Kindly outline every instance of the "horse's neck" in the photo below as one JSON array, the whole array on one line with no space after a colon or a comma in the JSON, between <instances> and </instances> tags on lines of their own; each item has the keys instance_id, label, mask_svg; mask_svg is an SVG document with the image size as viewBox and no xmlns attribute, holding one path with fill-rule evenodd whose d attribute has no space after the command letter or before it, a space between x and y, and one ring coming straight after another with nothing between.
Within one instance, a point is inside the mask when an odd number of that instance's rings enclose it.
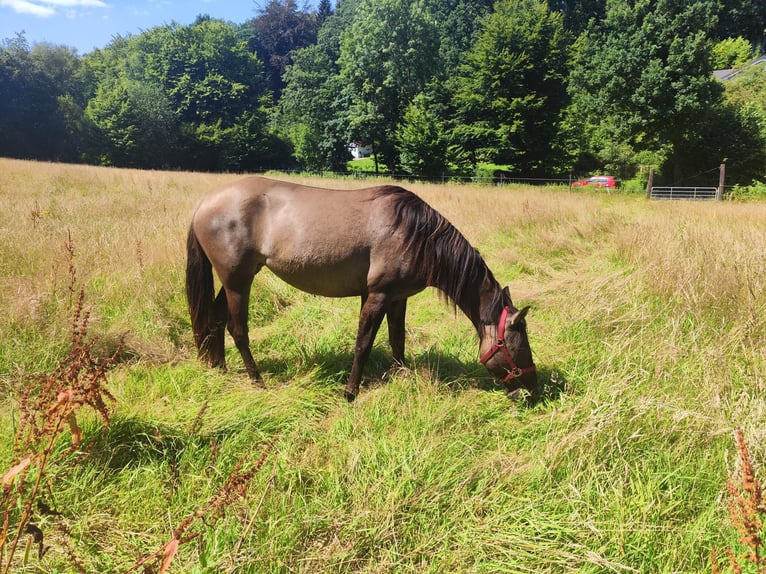
<instances>
[{"instance_id":1,"label":"horse's neck","mask_svg":"<svg viewBox=\"0 0 766 574\"><path fill-rule=\"evenodd\" d=\"M438 265L425 265L423 280L429 286L435 287L452 300L471 321L480 335L483 329L483 325L494 320L491 307L502 299L501 288L479 254L455 228L448 224L450 229L441 232L440 239L433 242L427 257L439 262ZM454 252L461 254L453 257Z\"/></svg>"},{"instance_id":2,"label":"horse's neck","mask_svg":"<svg viewBox=\"0 0 766 574\"><path fill-rule=\"evenodd\" d=\"M488 325L494 326L495 322L494 313L492 307L497 301L500 296L499 292L501 289L498 284L487 278L479 288L477 297L474 297L461 302L456 302L458 306L473 324L480 338L484 338Z\"/></svg>"}]
</instances>

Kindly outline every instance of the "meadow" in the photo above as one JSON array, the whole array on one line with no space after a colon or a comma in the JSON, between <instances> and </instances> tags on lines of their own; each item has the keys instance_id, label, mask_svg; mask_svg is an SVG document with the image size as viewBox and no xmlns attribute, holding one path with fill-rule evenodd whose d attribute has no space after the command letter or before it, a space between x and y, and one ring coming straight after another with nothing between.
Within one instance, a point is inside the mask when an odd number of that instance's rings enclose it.
<instances>
[{"instance_id":1,"label":"meadow","mask_svg":"<svg viewBox=\"0 0 766 574\"><path fill-rule=\"evenodd\" d=\"M384 326L369 362L361 395L349 406L342 393L351 363L359 300L318 298L293 290L265 270L256 277L250 312L252 349L266 381L264 389L251 386L232 341L227 336L227 372L209 370L197 362L184 294L185 238L192 211L202 195L239 175L125 170L0 159L0 460L8 538L0 558L0 572L82 572L287 573L706 572L717 554L721 571L731 571L726 549L741 557L747 552L730 514L728 482L739 482L743 471L734 431L741 428L757 477L763 477L766 460L766 203L648 201L645 197L550 188L406 184L463 231L519 306L530 305L529 335L544 392L539 403L511 402L478 362L478 340L469 320L429 290L409 300L406 369L393 369ZM107 391L108 417L85 405L54 431L47 470L14 467L25 457L19 435L37 392L67 371L71 346L87 347L90 368L110 367L96 376ZM34 483L40 494L26 516L35 528L23 533L12 557L10 543ZM365 181L289 178L328 187L361 187ZM25 479L28 487L14 498L7 494Z\"/></svg>"}]
</instances>

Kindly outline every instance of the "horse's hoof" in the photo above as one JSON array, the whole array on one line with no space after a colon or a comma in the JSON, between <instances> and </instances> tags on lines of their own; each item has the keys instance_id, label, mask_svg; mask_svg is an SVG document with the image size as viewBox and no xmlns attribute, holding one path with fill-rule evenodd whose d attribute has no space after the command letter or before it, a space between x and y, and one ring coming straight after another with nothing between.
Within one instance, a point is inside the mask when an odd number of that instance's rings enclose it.
<instances>
[{"instance_id":1,"label":"horse's hoof","mask_svg":"<svg viewBox=\"0 0 766 574\"><path fill-rule=\"evenodd\" d=\"M355 399L357 395L347 390L345 392L344 390L344 395L348 403L352 403Z\"/></svg>"},{"instance_id":2,"label":"horse's hoof","mask_svg":"<svg viewBox=\"0 0 766 574\"><path fill-rule=\"evenodd\" d=\"M251 383L254 387L264 389L266 388L265 382L261 376L256 376L258 377L252 377L251 379Z\"/></svg>"}]
</instances>

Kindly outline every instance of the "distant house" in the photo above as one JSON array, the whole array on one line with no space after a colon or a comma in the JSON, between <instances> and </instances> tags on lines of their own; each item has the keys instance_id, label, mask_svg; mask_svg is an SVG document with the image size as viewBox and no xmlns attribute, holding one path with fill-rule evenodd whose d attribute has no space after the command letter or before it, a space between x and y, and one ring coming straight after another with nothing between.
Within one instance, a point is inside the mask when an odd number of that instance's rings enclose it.
<instances>
[{"instance_id":1,"label":"distant house","mask_svg":"<svg viewBox=\"0 0 766 574\"><path fill-rule=\"evenodd\" d=\"M713 72L714 76L718 79L724 81L731 79L745 69L755 65L762 65L766 64L766 55L763 55L738 68L721 70L717 70Z\"/></svg>"},{"instance_id":2,"label":"distant house","mask_svg":"<svg viewBox=\"0 0 766 574\"><path fill-rule=\"evenodd\" d=\"M354 159L362 159L368 157L372 154L372 146L359 141L349 143L349 150L351 154Z\"/></svg>"}]
</instances>

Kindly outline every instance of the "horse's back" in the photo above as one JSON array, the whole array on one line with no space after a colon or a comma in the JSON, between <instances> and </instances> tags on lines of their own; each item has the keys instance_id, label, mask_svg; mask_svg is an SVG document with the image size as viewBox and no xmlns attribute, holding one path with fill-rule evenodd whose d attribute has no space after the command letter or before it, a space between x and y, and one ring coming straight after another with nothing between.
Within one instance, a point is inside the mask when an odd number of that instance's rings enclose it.
<instances>
[{"instance_id":1,"label":"horse's back","mask_svg":"<svg viewBox=\"0 0 766 574\"><path fill-rule=\"evenodd\" d=\"M359 295L367 292L371 269L376 273L376 260L390 251L395 258L395 247L392 235L390 202L374 188L354 190L336 190L310 187L258 177L250 177L232 183L209 195L200 202L193 221L195 231L221 278L253 275L264 264L287 282L305 291L328 296L344 296Z\"/></svg>"}]
</instances>

